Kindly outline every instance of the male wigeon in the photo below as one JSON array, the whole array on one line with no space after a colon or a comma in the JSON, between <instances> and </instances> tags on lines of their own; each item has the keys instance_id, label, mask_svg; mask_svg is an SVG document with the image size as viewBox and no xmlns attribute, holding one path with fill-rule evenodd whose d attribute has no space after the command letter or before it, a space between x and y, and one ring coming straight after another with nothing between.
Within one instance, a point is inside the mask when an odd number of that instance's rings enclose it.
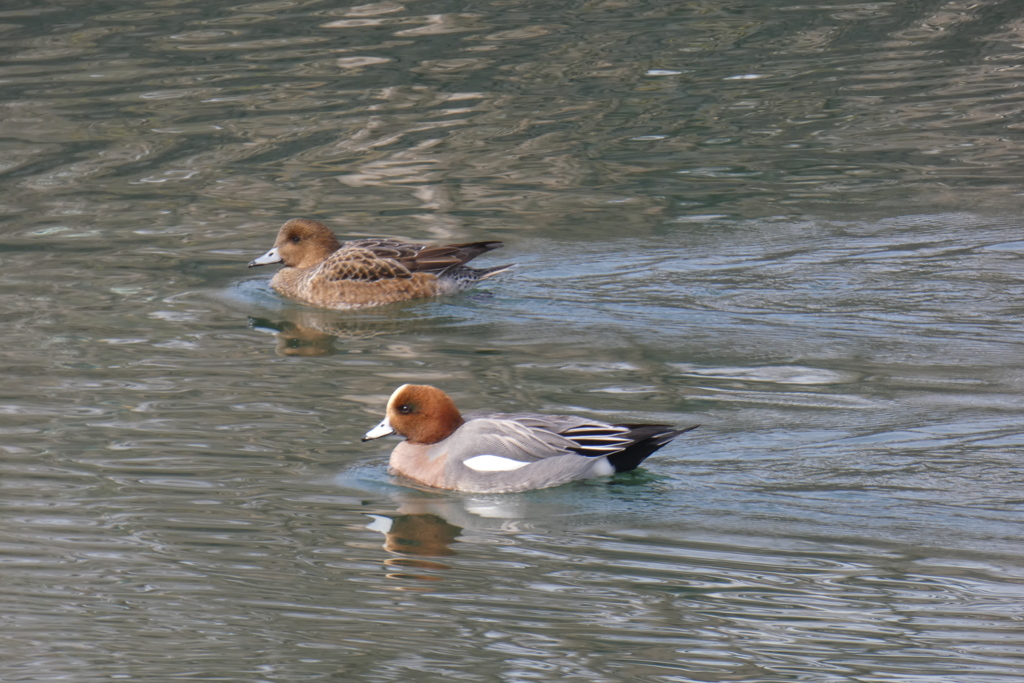
<instances>
[{"instance_id":1,"label":"male wigeon","mask_svg":"<svg viewBox=\"0 0 1024 683\"><path fill-rule=\"evenodd\" d=\"M645 459L677 436L696 427L680 429L660 424L609 424L576 416L517 413L474 412L463 417L450 397L433 386L407 384L397 388L388 401L385 419L362 438L366 441L396 433L407 438L395 447L389 460L392 472L432 487L478 493L516 492L557 486L573 481L633 470Z\"/></svg>"},{"instance_id":2,"label":"male wigeon","mask_svg":"<svg viewBox=\"0 0 1024 683\"><path fill-rule=\"evenodd\" d=\"M328 227L316 220L296 218L286 222L280 229L273 247L265 254L249 263L249 267L279 263L285 265L270 281L271 286L282 295L316 307L334 309L349 309L376 306L405 300L455 294L471 287L478 282L513 267L508 265L480 269L468 267L466 263L479 255L502 246L502 242L490 241L443 245L411 244L392 239L376 238L339 242Z\"/></svg>"}]
</instances>

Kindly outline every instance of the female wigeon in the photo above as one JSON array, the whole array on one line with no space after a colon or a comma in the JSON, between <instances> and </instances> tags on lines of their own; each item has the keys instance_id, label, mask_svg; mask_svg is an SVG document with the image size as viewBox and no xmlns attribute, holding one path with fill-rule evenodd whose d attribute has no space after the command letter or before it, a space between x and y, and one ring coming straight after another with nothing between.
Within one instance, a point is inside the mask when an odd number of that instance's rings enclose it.
<instances>
[{"instance_id":1,"label":"female wigeon","mask_svg":"<svg viewBox=\"0 0 1024 683\"><path fill-rule=\"evenodd\" d=\"M479 269L464 265L478 255L502 246L501 242L494 241L430 246L377 238L339 242L328 227L316 220L296 218L286 222L280 229L272 249L249 263L249 267L278 263L285 265L270 281L271 286L282 295L316 307L334 309L349 309L376 306L405 300L453 294L466 290L478 282L508 269L511 265Z\"/></svg>"},{"instance_id":2,"label":"female wigeon","mask_svg":"<svg viewBox=\"0 0 1024 683\"><path fill-rule=\"evenodd\" d=\"M677 436L696 427L680 429L658 424L609 424L576 416L477 412L462 416L450 397L433 386L405 384L394 391L388 402L385 419L363 437L363 442L395 433L407 437L391 454L390 465L392 472L432 487L480 493L516 492L557 486L573 481L633 470L646 458Z\"/></svg>"}]
</instances>

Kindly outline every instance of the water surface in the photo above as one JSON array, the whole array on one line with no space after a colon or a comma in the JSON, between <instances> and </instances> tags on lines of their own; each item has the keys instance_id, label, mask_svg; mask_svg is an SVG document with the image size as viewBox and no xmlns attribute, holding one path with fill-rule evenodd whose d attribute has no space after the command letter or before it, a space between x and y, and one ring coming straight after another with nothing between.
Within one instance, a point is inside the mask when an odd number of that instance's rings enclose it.
<instances>
[{"instance_id":1,"label":"water surface","mask_svg":"<svg viewBox=\"0 0 1024 683\"><path fill-rule=\"evenodd\" d=\"M1017 3L507 2L160 2L7 3L0 11L0 317L6 331L0 387L0 680L752 681L987 683L1020 681L1024 564L1020 456L1024 442L1024 238L1020 229L1022 12ZM418 490L386 475L387 443L358 440L380 420L387 395L402 382L436 383L467 408L572 412L608 420L700 424L630 475L519 495L472 495ZM387 235L425 241L505 240L481 265L518 262L517 270L458 297L352 312L315 311L280 299L266 285L271 269L245 269L290 216L321 218L344 236Z\"/></svg>"}]
</instances>

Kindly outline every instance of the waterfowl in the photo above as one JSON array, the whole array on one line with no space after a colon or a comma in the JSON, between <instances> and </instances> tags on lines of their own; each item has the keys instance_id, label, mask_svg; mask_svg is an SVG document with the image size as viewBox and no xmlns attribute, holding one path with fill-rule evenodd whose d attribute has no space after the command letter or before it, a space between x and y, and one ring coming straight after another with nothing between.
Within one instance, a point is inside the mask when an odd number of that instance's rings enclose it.
<instances>
[{"instance_id":1,"label":"waterfowl","mask_svg":"<svg viewBox=\"0 0 1024 683\"><path fill-rule=\"evenodd\" d=\"M394 391L387 404L385 419L363 437L365 441L393 434L404 436L406 440L396 446L390 457L390 468L393 473L432 487L478 493L516 492L558 486L569 482L633 470L646 458L678 436L697 427L679 429L664 424L611 424L576 416L523 413L511 414L476 412L462 416L452 400L445 392L432 386L404 384Z\"/></svg>"},{"instance_id":2,"label":"waterfowl","mask_svg":"<svg viewBox=\"0 0 1024 683\"><path fill-rule=\"evenodd\" d=\"M445 245L412 244L393 239L377 238L339 242L327 225L311 219L296 218L288 221L280 228L273 247L264 255L251 261L249 267L279 263L285 266L271 278L270 286L282 295L316 307L332 309L349 309L376 306L405 300L455 294L471 287L478 282L511 268L511 264L488 268L472 268L464 265L479 255L502 246L497 240Z\"/></svg>"}]
</instances>

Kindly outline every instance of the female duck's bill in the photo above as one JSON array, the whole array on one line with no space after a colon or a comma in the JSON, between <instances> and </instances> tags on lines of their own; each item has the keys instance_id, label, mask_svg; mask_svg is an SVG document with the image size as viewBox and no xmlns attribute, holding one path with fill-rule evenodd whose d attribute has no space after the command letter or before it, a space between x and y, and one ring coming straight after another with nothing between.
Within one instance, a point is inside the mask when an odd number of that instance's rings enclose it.
<instances>
[{"instance_id":1,"label":"female duck's bill","mask_svg":"<svg viewBox=\"0 0 1024 683\"><path fill-rule=\"evenodd\" d=\"M315 220L296 218L282 225L272 249L249 263L249 267L281 263L285 266L271 278L270 285L282 295L313 306L334 309L348 309L376 306L405 300L455 294L510 268L511 264L488 268L472 268L465 264L477 256L502 246L501 242L492 241L442 245L413 244L391 239L379 238L339 242L329 228Z\"/></svg>"},{"instance_id":2,"label":"female duck's bill","mask_svg":"<svg viewBox=\"0 0 1024 683\"><path fill-rule=\"evenodd\" d=\"M279 253L277 247L271 249L265 254L249 262L249 267L264 265L269 265L283 262L283 260Z\"/></svg>"},{"instance_id":3,"label":"female duck's bill","mask_svg":"<svg viewBox=\"0 0 1024 683\"><path fill-rule=\"evenodd\" d=\"M407 384L398 388L389 399L384 420L364 435L364 441L394 434L404 436L406 440L397 445L391 454L390 467L394 473L433 487L473 492L511 492L551 487L574 481L635 469L650 455L681 434L696 427L679 429L664 424L610 424L575 416L525 413L509 414L478 412L462 415L448 395L433 386Z\"/></svg>"}]
</instances>

